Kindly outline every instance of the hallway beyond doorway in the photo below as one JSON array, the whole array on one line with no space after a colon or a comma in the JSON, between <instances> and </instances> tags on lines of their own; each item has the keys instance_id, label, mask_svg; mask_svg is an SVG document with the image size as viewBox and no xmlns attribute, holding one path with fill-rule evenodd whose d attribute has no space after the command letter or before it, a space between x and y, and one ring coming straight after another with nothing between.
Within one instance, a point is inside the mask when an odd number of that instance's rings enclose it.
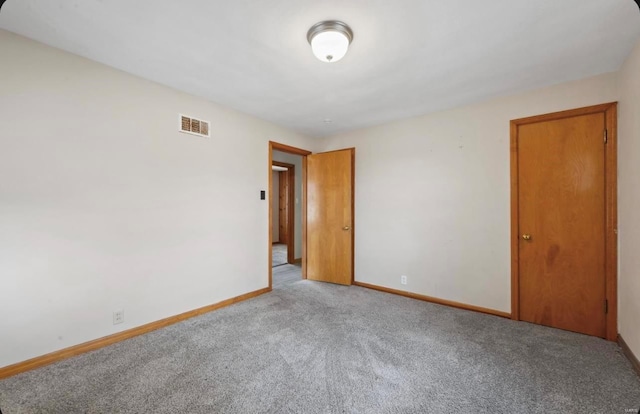
<instances>
[{"instance_id":1,"label":"hallway beyond doorway","mask_svg":"<svg viewBox=\"0 0 640 414\"><path fill-rule=\"evenodd\" d=\"M280 266L288 263L287 259L288 249L287 245L282 243L277 243L272 245L272 267Z\"/></svg>"}]
</instances>

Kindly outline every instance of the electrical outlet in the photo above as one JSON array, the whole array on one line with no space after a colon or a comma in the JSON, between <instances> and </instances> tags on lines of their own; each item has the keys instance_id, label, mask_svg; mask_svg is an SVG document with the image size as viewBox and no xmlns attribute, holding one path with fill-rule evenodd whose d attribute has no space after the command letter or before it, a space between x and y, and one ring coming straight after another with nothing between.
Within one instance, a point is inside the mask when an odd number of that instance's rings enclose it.
<instances>
[{"instance_id":1,"label":"electrical outlet","mask_svg":"<svg viewBox=\"0 0 640 414\"><path fill-rule=\"evenodd\" d=\"M123 323L124 321L124 310L118 310L113 312L113 323L114 325Z\"/></svg>"},{"instance_id":2,"label":"electrical outlet","mask_svg":"<svg viewBox=\"0 0 640 414\"><path fill-rule=\"evenodd\" d=\"M402 275L401 278L401 283L402 285L406 285L407 283L407 277L406 275Z\"/></svg>"}]
</instances>

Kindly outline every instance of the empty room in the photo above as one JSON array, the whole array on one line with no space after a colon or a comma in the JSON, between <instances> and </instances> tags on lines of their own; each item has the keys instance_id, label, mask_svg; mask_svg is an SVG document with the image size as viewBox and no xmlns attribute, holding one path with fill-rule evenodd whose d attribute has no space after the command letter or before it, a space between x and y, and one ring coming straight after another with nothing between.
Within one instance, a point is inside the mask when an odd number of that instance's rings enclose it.
<instances>
[{"instance_id":1,"label":"empty room","mask_svg":"<svg viewBox=\"0 0 640 414\"><path fill-rule=\"evenodd\" d=\"M640 407L640 0L339 0L207 1L0 0L0 413L639 413Z\"/></svg>"}]
</instances>

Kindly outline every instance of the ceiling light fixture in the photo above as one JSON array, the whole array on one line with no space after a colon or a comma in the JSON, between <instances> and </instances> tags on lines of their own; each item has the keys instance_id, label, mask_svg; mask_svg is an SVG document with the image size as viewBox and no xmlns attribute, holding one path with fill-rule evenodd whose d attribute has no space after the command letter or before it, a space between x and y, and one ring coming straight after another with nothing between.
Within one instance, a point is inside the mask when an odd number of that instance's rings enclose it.
<instances>
[{"instance_id":1,"label":"ceiling light fixture","mask_svg":"<svg viewBox=\"0 0 640 414\"><path fill-rule=\"evenodd\" d=\"M353 38L353 33L350 27L344 23L339 21L322 21L312 26L307 33L307 38L311 46L313 53L319 60L330 63L338 61L344 57Z\"/></svg>"}]
</instances>

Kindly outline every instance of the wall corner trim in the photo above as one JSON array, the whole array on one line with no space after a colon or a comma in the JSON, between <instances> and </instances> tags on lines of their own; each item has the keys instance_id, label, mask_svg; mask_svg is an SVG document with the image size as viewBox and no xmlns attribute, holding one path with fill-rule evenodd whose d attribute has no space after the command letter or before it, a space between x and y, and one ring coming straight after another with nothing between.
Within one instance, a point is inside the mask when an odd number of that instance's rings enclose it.
<instances>
[{"instance_id":1,"label":"wall corner trim","mask_svg":"<svg viewBox=\"0 0 640 414\"><path fill-rule=\"evenodd\" d=\"M353 285L384 292L394 294L410 298L465 310L483 313L491 315L511 319L511 314L509 313L491 309L462 303L418 294L412 292L399 290L376 285L355 281Z\"/></svg>"},{"instance_id":2,"label":"wall corner trim","mask_svg":"<svg viewBox=\"0 0 640 414\"><path fill-rule=\"evenodd\" d=\"M151 332L188 319L250 299L271 291L272 289L267 287L209 305L156 321L107 336L83 343L66 348L21 362L0 368L0 380L6 378L28 371L85 353L99 349L109 345Z\"/></svg>"},{"instance_id":3,"label":"wall corner trim","mask_svg":"<svg viewBox=\"0 0 640 414\"><path fill-rule=\"evenodd\" d=\"M638 376L640 376L640 361L636 355L635 356L633 352L628 345L624 340L620 334L618 334L617 339L618 344L622 350L623 353L631 363Z\"/></svg>"}]
</instances>

